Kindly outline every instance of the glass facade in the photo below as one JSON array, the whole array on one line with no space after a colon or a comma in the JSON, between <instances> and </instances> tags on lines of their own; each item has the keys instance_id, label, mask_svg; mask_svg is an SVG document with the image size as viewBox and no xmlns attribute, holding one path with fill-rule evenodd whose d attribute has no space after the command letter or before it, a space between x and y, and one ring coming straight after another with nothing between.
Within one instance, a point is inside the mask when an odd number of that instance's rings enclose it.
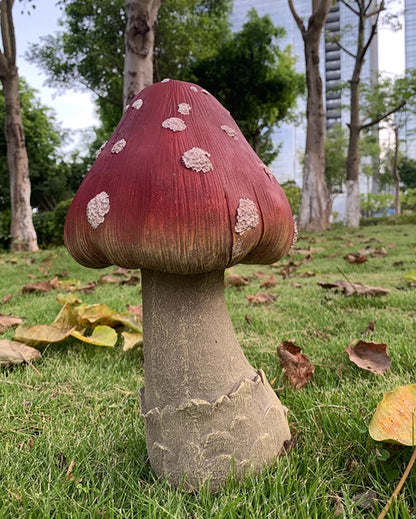
<instances>
[{"instance_id":1,"label":"glass facade","mask_svg":"<svg viewBox=\"0 0 416 519\"><path fill-rule=\"evenodd\" d=\"M405 38L405 68L407 69L416 68L416 0L405 0L405 14L404 18ZM406 126L405 152L407 156L413 159L416 159L416 116L411 116L408 120Z\"/></svg>"}]
</instances>

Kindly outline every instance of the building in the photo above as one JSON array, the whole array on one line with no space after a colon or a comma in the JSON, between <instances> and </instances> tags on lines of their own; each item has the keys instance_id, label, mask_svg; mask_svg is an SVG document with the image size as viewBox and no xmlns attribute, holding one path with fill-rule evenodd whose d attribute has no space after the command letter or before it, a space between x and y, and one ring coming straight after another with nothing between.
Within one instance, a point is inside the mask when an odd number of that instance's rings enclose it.
<instances>
[{"instance_id":1,"label":"building","mask_svg":"<svg viewBox=\"0 0 416 519\"><path fill-rule=\"evenodd\" d=\"M353 73L354 59L332 42L330 37L323 36L323 41L321 53L321 74L324 85L326 113L326 125L328 129L337 124L347 125L349 118L349 111L342 106L348 106L349 102L347 90L342 95L340 90L335 88L348 81ZM296 68L300 73L305 71L303 39L290 11L287 0L234 0L234 7L231 19L233 30L239 30L246 20L248 11L254 7L260 16L269 15L275 25L283 26L286 31L286 37L279 42L282 46L291 45L297 60ZM278 181L295 180L298 185L302 185L302 169L301 160L304 150L306 137L305 110L306 104L305 99L298 99L298 109L300 124L283 124L274 131L273 138L274 142L282 145L280 153L271 166ZM344 4L336 1L329 14L326 24L325 33L331 35L339 34L343 29L351 27L351 31L343 36L343 45L350 50L355 50L357 18ZM377 36L372 42L368 58L364 66L362 77L369 78L376 74L378 69L377 42ZM294 0L295 7L299 15L304 18L306 23L311 13L312 0ZM411 1L416 5L416 0Z\"/></svg>"},{"instance_id":2,"label":"building","mask_svg":"<svg viewBox=\"0 0 416 519\"><path fill-rule=\"evenodd\" d=\"M405 0L404 28L405 42L405 70L409 69L416 68L416 0ZM407 156L413 159L416 159L416 116L410 116L406 124L405 152Z\"/></svg>"}]
</instances>

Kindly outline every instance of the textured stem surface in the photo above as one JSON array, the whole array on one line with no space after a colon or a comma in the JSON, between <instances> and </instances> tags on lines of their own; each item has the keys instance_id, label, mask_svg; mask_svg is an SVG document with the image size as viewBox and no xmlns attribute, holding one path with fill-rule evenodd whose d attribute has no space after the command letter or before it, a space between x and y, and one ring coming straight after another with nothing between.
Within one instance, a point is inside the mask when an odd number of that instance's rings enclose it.
<instances>
[{"instance_id":1,"label":"textured stem surface","mask_svg":"<svg viewBox=\"0 0 416 519\"><path fill-rule=\"evenodd\" d=\"M145 387L142 392L142 411L145 423L147 448L151 464L158 475L168 478L172 484L180 485L184 479L186 488L192 489L209 480L211 489L216 490L225 482L232 468L237 477L252 469L258 470L275 458L290 435L284 408L262 374L249 365L238 343L225 305L223 271L194 275L175 275L142 269L143 293L143 319L145 374Z\"/></svg>"}]
</instances>

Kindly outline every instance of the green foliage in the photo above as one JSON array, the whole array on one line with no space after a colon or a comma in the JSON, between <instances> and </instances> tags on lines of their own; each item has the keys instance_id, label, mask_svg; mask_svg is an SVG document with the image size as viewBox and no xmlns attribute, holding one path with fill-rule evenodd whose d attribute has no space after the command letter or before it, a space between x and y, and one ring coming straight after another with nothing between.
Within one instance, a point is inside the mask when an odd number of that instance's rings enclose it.
<instances>
[{"instance_id":1,"label":"green foliage","mask_svg":"<svg viewBox=\"0 0 416 519\"><path fill-rule=\"evenodd\" d=\"M401 202L402 210L405 211L412 211L416 212L416 187L414 188L408 188L405 192L401 193Z\"/></svg>"},{"instance_id":2,"label":"green foliage","mask_svg":"<svg viewBox=\"0 0 416 519\"><path fill-rule=\"evenodd\" d=\"M284 191L290 205L293 215L299 216L300 212L301 204L301 187L297 186L296 182L292 180L289 180L281 184L281 186Z\"/></svg>"},{"instance_id":3,"label":"green foliage","mask_svg":"<svg viewBox=\"0 0 416 519\"><path fill-rule=\"evenodd\" d=\"M50 246L63 245L64 241L63 239L64 225L67 212L72 201L72 198L60 202L53 211L44 211L33 214L33 221L37 235L39 247L46 248Z\"/></svg>"},{"instance_id":4,"label":"green foliage","mask_svg":"<svg viewBox=\"0 0 416 519\"><path fill-rule=\"evenodd\" d=\"M0 212L0 249L8 249L10 245L11 237L10 233L11 219L11 209L5 209Z\"/></svg>"},{"instance_id":5,"label":"green foliage","mask_svg":"<svg viewBox=\"0 0 416 519\"><path fill-rule=\"evenodd\" d=\"M285 33L283 28L274 26L269 16L259 17L254 9L249 12L249 18L240 31L229 36L226 42L220 45L216 54L209 58L200 60L192 68L193 79L212 93L231 113L250 144L266 163L270 163L278 152L270 153L271 128L291 115L298 96L305 91L304 76L295 71L295 59L289 46L282 50L276 43ZM265 149L269 150L267 154L263 153Z\"/></svg>"},{"instance_id":6,"label":"green foliage","mask_svg":"<svg viewBox=\"0 0 416 519\"><path fill-rule=\"evenodd\" d=\"M41 104L40 100L36 97L36 92L21 78L20 83L20 98L26 146L29 163L29 174L31 182L31 206L40 210L52 210L59 201L71 196L76 188L82 174L85 170L84 165L76 156L72 157L69 162L65 162L58 150L67 136L57 123L53 110ZM4 157L0 162L0 212L10 207L10 196L9 177L6 158L7 150L4 129L5 112L4 97L0 88L0 156Z\"/></svg>"},{"instance_id":7,"label":"green foliage","mask_svg":"<svg viewBox=\"0 0 416 519\"><path fill-rule=\"evenodd\" d=\"M360 204L362 216L367 217L371 217L376 215L377 212L379 216L387 215L387 210L394 207L394 196L389 194L380 194L366 193L361 195L360 200Z\"/></svg>"},{"instance_id":8,"label":"green foliage","mask_svg":"<svg viewBox=\"0 0 416 519\"><path fill-rule=\"evenodd\" d=\"M61 0L59 3L62 9L61 31L53 35L49 35L41 39L41 43L32 45L27 57L46 71L49 85L60 88L90 89L97 97L98 113L102 124L94 148L108 138L120 120L123 110L124 33L126 24L125 0L103 0L98 4L92 0ZM228 15L231 9L231 0L164 0L159 11L155 45L155 80L171 77L177 79L185 79L190 64L198 58L204 58L213 54L217 46L229 32Z\"/></svg>"},{"instance_id":9,"label":"green foliage","mask_svg":"<svg viewBox=\"0 0 416 519\"><path fill-rule=\"evenodd\" d=\"M416 188L416 160L409 157L404 156L399 160L398 169L400 178L402 182L406 188Z\"/></svg>"}]
</instances>

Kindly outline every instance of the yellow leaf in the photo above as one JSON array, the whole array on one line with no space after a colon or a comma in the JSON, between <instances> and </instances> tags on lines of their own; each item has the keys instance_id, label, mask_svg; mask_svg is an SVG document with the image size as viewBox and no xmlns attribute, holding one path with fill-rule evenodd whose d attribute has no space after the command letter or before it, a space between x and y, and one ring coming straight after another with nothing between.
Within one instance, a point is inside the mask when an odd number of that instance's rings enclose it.
<instances>
[{"instance_id":1,"label":"yellow leaf","mask_svg":"<svg viewBox=\"0 0 416 519\"><path fill-rule=\"evenodd\" d=\"M114 347L117 341L117 335L116 331L112 328L104 325L100 325L95 327L91 335L90 336L86 336L77 331L72 331L71 335L76 338L84 342L95 345L99 346L103 346Z\"/></svg>"},{"instance_id":2,"label":"yellow leaf","mask_svg":"<svg viewBox=\"0 0 416 519\"><path fill-rule=\"evenodd\" d=\"M94 327L98 325L105 325L113 327L120 325L125 326L137 332L142 332L138 324L131 315L127 315L119 314L105 304L96 304L88 305L84 303L74 308L74 313L80 325L86 327Z\"/></svg>"},{"instance_id":3,"label":"yellow leaf","mask_svg":"<svg viewBox=\"0 0 416 519\"><path fill-rule=\"evenodd\" d=\"M143 334L141 333L122 332L122 336L124 340L124 345L123 343L122 351L129 351L139 346L142 346L143 342Z\"/></svg>"},{"instance_id":4,"label":"yellow leaf","mask_svg":"<svg viewBox=\"0 0 416 519\"><path fill-rule=\"evenodd\" d=\"M416 442L416 384L396 387L392 392L386 393L377 408L369 426L369 431L370 435L374 440L400 444L410 446L414 446Z\"/></svg>"},{"instance_id":5,"label":"yellow leaf","mask_svg":"<svg viewBox=\"0 0 416 519\"><path fill-rule=\"evenodd\" d=\"M74 313L73 308L73 304L67 301L63 306L53 322L52 325L59 328L73 328L78 326L78 321Z\"/></svg>"},{"instance_id":6,"label":"yellow leaf","mask_svg":"<svg viewBox=\"0 0 416 519\"><path fill-rule=\"evenodd\" d=\"M36 324L38 325L27 325L21 324L16 330L14 340L25 343L31 346L40 346L52 343L57 343L62 341L69 337L74 328L62 328L52 325Z\"/></svg>"}]
</instances>

